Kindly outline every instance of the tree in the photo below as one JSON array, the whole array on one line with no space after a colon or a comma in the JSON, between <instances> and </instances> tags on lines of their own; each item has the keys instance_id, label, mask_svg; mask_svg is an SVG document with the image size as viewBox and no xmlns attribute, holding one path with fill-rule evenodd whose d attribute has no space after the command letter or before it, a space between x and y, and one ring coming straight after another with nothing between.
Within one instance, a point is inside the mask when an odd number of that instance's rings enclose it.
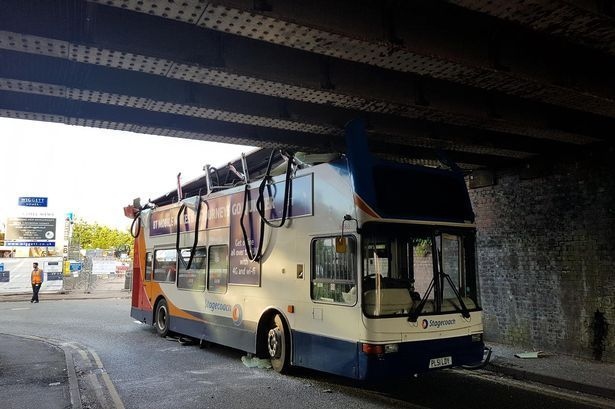
<instances>
[{"instance_id":1,"label":"tree","mask_svg":"<svg viewBox=\"0 0 615 409\"><path fill-rule=\"evenodd\" d=\"M128 231L121 231L117 229L113 229L106 226L102 226L96 223L92 224L80 219L75 219L73 226L73 232L72 241L79 242L82 249L109 249L130 248L133 241L132 237Z\"/></svg>"}]
</instances>

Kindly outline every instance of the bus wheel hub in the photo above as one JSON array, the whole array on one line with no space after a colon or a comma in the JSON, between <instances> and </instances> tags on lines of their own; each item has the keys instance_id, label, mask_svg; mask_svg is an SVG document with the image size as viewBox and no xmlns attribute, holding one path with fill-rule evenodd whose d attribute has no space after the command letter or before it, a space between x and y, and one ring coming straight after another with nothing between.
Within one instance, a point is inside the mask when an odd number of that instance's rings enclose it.
<instances>
[{"instance_id":1,"label":"bus wheel hub","mask_svg":"<svg viewBox=\"0 0 615 409\"><path fill-rule=\"evenodd\" d=\"M268 348L269 356L276 359L279 358L281 353L280 348L281 337L280 332L277 328L269 329L268 338Z\"/></svg>"}]
</instances>

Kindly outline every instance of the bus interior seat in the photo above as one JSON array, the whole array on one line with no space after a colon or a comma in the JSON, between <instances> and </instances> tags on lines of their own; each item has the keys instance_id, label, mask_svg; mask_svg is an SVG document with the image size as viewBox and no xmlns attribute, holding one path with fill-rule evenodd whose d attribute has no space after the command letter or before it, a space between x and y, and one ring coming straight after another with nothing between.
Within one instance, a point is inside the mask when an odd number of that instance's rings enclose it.
<instances>
[{"instance_id":1,"label":"bus interior seat","mask_svg":"<svg viewBox=\"0 0 615 409\"><path fill-rule=\"evenodd\" d=\"M404 288L383 288L379 291L373 290L368 290L364 292L364 304L365 312L369 315L376 316L397 313L401 311L409 311L413 304L413 302L409 291ZM380 301L376 300L380 292Z\"/></svg>"},{"instance_id":2,"label":"bus interior seat","mask_svg":"<svg viewBox=\"0 0 615 409\"><path fill-rule=\"evenodd\" d=\"M462 309L458 299L456 298L445 298L442 302L442 311L448 312L451 311L461 311ZM471 310L477 307L475 302L471 298L467 297L463 297L463 301L467 309Z\"/></svg>"}]
</instances>

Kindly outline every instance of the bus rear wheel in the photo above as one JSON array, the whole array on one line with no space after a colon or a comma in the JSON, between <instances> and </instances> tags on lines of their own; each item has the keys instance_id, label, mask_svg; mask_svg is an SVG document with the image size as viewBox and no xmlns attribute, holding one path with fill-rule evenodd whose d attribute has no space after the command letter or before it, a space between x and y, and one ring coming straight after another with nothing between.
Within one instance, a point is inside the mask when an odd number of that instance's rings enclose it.
<instances>
[{"instance_id":1,"label":"bus rear wheel","mask_svg":"<svg viewBox=\"0 0 615 409\"><path fill-rule=\"evenodd\" d=\"M160 337L166 337L169 332L169 324L170 320L167 303L165 299L161 299L158 303L156 308L154 324L156 331Z\"/></svg>"},{"instance_id":2,"label":"bus rear wheel","mask_svg":"<svg viewBox=\"0 0 615 409\"><path fill-rule=\"evenodd\" d=\"M290 351L289 344L289 335L284 325L281 315L277 313L272 319L269 326L269 330L267 334L267 350L273 369L280 373L284 373L288 372Z\"/></svg>"}]
</instances>

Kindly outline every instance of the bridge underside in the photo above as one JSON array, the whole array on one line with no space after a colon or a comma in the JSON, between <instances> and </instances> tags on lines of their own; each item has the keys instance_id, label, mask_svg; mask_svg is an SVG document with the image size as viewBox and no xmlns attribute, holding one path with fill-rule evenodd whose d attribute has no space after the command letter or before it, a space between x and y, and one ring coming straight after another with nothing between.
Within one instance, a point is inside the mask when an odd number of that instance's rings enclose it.
<instances>
[{"instance_id":1,"label":"bridge underside","mask_svg":"<svg viewBox=\"0 0 615 409\"><path fill-rule=\"evenodd\" d=\"M170 136L267 147L282 145L295 151L343 151L343 126L351 119L362 116L367 123L371 150L380 156L398 161L434 165L444 156L468 171L534 162L611 145L615 123L615 25L613 2L538 0L362 1L292 0L109 0L89 1L3 0L0 16L0 116L31 119Z\"/></svg>"}]
</instances>

